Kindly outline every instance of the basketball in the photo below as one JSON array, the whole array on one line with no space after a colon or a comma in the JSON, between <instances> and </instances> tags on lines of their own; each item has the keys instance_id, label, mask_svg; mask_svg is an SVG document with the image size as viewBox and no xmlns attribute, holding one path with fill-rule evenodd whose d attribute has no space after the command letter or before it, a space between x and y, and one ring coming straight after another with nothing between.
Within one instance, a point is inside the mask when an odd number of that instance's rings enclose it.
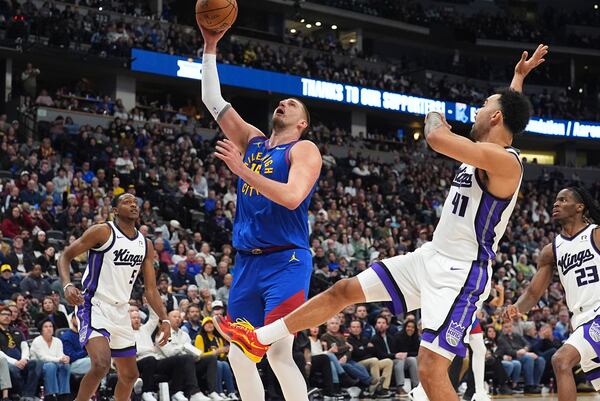
<instances>
[{"instance_id":1,"label":"basketball","mask_svg":"<svg viewBox=\"0 0 600 401\"><path fill-rule=\"evenodd\" d=\"M238 8L236 0L197 0L195 8L196 16L196 20L199 26L200 26L213 31L221 31L227 29L235 22L238 12Z\"/></svg>"}]
</instances>

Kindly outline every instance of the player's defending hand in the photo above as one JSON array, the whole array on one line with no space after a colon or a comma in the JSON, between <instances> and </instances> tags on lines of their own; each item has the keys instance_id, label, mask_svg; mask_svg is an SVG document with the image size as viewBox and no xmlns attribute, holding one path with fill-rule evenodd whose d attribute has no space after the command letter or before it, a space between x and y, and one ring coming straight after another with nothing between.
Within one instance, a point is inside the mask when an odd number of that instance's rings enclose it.
<instances>
[{"instance_id":1,"label":"player's defending hand","mask_svg":"<svg viewBox=\"0 0 600 401\"><path fill-rule=\"evenodd\" d=\"M64 291L65 298L71 305L75 306L83 304L84 300L80 290L74 286L73 285L69 285Z\"/></svg>"},{"instance_id":2,"label":"player's defending hand","mask_svg":"<svg viewBox=\"0 0 600 401\"><path fill-rule=\"evenodd\" d=\"M519 308L515 305L508 305L503 312L503 317L506 321L510 321L514 318L518 317L520 314Z\"/></svg>"},{"instance_id":3,"label":"player's defending hand","mask_svg":"<svg viewBox=\"0 0 600 401\"><path fill-rule=\"evenodd\" d=\"M533 69L545 62L544 56L548 53L548 46L546 45L540 44L536 49L532 56L527 60L528 55L528 51L523 51L521 58L515 67L515 74L524 77L528 75Z\"/></svg>"},{"instance_id":4,"label":"player's defending hand","mask_svg":"<svg viewBox=\"0 0 600 401\"><path fill-rule=\"evenodd\" d=\"M158 345L161 347L165 345L169 342L171 335L171 325L167 322L162 321L160 328L161 331L158 338L159 338Z\"/></svg>"},{"instance_id":5,"label":"player's defending hand","mask_svg":"<svg viewBox=\"0 0 600 401\"><path fill-rule=\"evenodd\" d=\"M240 174L244 168L243 158L241 153L234 143L228 139L226 139L217 142L216 151L214 154L216 157L225 162L233 174L240 176Z\"/></svg>"}]
</instances>

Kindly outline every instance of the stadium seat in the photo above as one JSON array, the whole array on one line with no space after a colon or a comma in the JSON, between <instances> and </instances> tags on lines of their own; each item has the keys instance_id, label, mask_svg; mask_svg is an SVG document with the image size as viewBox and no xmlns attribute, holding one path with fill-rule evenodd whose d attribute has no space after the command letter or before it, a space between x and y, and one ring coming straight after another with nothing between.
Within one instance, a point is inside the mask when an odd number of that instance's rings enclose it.
<instances>
[{"instance_id":1,"label":"stadium seat","mask_svg":"<svg viewBox=\"0 0 600 401\"><path fill-rule=\"evenodd\" d=\"M49 239L53 239L64 240L65 238L64 232L59 230L48 230L46 233L46 234Z\"/></svg>"},{"instance_id":2,"label":"stadium seat","mask_svg":"<svg viewBox=\"0 0 600 401\"><path fill-rule=\"evenodd\" d=\"M13 173L11 171L5 170L0 170L0 179L9 178L7 179L13 178Z\"/></svg>"}]
</instances>

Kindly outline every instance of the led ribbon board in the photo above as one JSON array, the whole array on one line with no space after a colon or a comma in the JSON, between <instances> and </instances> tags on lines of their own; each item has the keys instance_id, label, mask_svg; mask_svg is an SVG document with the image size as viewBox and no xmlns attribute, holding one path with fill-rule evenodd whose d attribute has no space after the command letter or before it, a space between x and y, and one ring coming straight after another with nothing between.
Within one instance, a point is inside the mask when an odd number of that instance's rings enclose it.
<instances>
[{"instance_id":1,"label":"led ribbon board","mask_svg":"<svg viewBox=\"0 0 600 401\"><path fill-rule=\"evenodd\" d=\"M462 103L426 98L333 82L226 64L218 64L220 82L225 85L301 97L307 97L344 104L410 114L424 115L431 111L443 112L449 121L458 121L464 123L473 123L478 107ZM132 48L132 56L131 70L141 72L167 76L201 80L202 64L201 60ZM593 139L600 139L600 122L558 120L533 117L527 127L526 132L551 136Z\"/></svg>"}]
</instances>

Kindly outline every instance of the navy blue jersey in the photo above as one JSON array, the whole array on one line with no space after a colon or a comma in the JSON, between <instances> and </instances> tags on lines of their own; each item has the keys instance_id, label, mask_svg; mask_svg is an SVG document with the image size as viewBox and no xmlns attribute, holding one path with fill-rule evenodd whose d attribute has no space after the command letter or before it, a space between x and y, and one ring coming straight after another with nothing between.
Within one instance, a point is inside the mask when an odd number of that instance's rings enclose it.
<instances>
[{"instance_id":1,"label":"navy blue jersey","mask_svg":"<svg viewBox=\"0 0 600 401\"><path fill-rule=\"evenodd\" d=\"M238 181L236 214L234 224L233 245L236 249L247 250L258 248L293 245L299 248L309 249L308 209L314 186L309 194L295 210L290 210L268 199L240 178ZM265 177L283 183L287 183L290 169L290 150L297 141L269 148L267 137L254 137L249 143L244 158L244 162L252 171Z\"/></svg>"}]
</instances>

